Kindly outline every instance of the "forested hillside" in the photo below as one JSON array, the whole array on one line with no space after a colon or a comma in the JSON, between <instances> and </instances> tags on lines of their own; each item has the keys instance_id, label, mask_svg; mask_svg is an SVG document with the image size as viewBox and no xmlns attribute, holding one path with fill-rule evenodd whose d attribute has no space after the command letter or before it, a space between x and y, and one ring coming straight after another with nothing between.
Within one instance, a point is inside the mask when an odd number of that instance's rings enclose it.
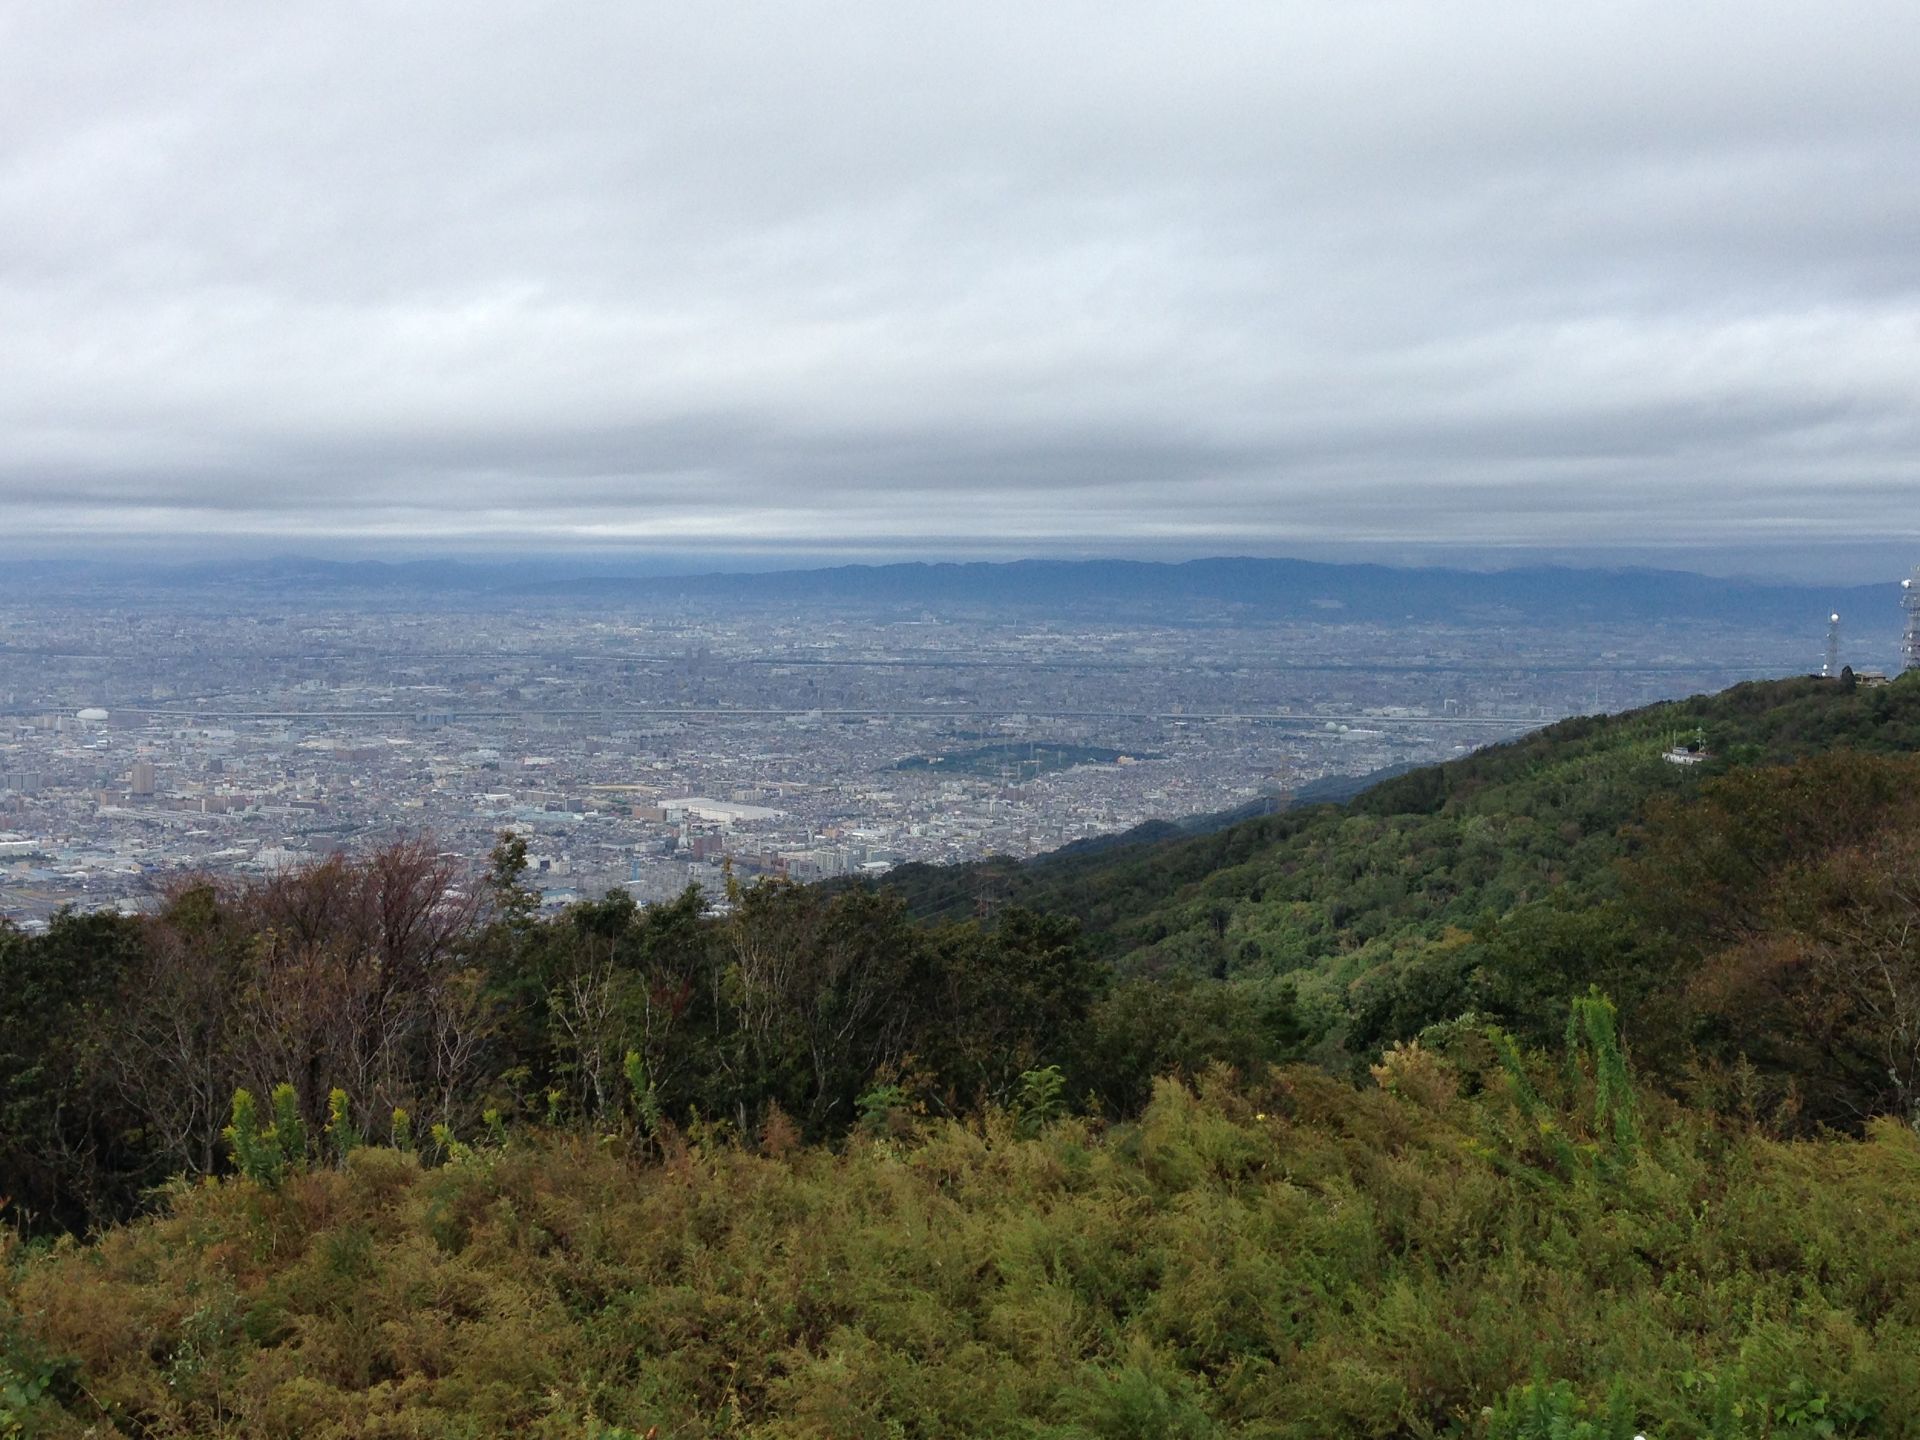
<instances>
[{"instance_id":1,"label":"forested hillside","mask_svg":"<svg viewBox=\"0 0 1920 1440\"><path fill-rule=\"evenodd\" d=\"M1468 1012L1505 1025L1532 1044L1559 1034L1568 997L1597 981L1626 1008L1644 1061L1654 1049L1675 1079L1775 1048L1741 1028L1760 992L1705 997L1703 968L1735 963L1726 952L1742 924L1803 945L1838 944L1830 926L1893 924L1900 837L1913 834L1920 724L1920 676L1889 685L1864 687L1813 678L1759 683L1615 716L1573 718L1511 743L1385 781L1342 806L1301 807L1202 836L1043 859L895 871L884 883L918 917L948 921L1008 904L1079 919L1086 942L1116 976L1116 992L1190 993L1220 985L1256 1004L1284 994L1322 1061L1366 1064L1382 1046ZM1850 1088L1822 1075L1818 1123L1847 1123L1890 1102L1887 1088L1859 1073ZM1787 984L1797 1004L1813 981L1780 958L1775 968L1746 975L1751 985ZM1828 913L1786 912L1787 888L1841 886L1821 899ZM1873 1059L1884 1081L1910 1092L1912 1067ZM1792 1075L1767 1080L1785 1104ZM1674 748L1703 758L1697 765L1668 762ZM1860 1007L1826 997L1852 1016Z\"/></svg>"},{"instance_id":2,"label":"forested hillside","mask_svg":"<svg viewBox=\"0 0 1920 1440\"><path fill-rule=\"evenodd\" d=\"M1783 1435L1920 1433L1920 1234L1908 1223L1920 1186L1920 678L1883 687L1790 680L1548 729L1519 742L1385 781L1343 806L1302 807L1216 832L1040 861L897 873L881 893L764 884L642 909L618 894L541 919L510 836L480 874L420 841L254 883L183 875L148 917L62 916L45 935L0 932L0 1215L13 1227L0 1294L0 1433L94 1434L1013 1435Z\"/></svg>"}]
</instances>

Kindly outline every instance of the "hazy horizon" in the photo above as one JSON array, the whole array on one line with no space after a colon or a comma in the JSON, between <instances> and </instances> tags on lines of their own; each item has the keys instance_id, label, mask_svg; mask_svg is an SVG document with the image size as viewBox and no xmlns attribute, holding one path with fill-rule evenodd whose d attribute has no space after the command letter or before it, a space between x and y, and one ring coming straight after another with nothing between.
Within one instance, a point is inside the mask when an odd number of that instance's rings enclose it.
<instances>
[{"instance_id":1,"label":"hazy horizon","mask_svg":"<svg viewBox=\"0 0 1920 1440\"><path fill-rule=\"evenodd\" d=\"M1129 561L1170 564L1230 558L1483 572L1545 568L1600 571L1662 571L1760 583L1845 588L1878 584L1893 586L1911 574L1920 560L1920 546L1885 541L1797 548L1751 549L1688 547L1571 548L1329 545L1292 547L1284 551L1225 548L1187 551L1097 546L899 551L888 549L799 550L777 545L754 550L609 548L585 546L526 549L392 543L384 545L153 542L143 536L110 543L38 545L0 554L0 561L80 567L140 565L166 569L308 561L345 565L368 563L393 566L442 563L543 573L654 576L767 573L837 567L911 564Z\"/></svg>"}]
</instances>

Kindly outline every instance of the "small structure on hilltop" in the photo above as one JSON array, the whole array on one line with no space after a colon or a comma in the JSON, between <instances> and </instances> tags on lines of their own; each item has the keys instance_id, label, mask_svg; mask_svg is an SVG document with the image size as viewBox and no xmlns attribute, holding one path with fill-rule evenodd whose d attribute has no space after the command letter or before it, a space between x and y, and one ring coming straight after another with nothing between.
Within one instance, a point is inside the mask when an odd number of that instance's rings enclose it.
<instances>
[{"instance_id":1,"label":"small structure on hilltop","mask_svg":"<svg viewBox=\"0 0 1920 1440\"><path fill-rule=\"evenodd\" d=\"M1697 730L1691 739L1674 742L1661 756L1667 763L1679 766L1692 766L1701 764L1713 758L1712 753L1706 748L1704 733Z\"/></svg>"}]
</instances>

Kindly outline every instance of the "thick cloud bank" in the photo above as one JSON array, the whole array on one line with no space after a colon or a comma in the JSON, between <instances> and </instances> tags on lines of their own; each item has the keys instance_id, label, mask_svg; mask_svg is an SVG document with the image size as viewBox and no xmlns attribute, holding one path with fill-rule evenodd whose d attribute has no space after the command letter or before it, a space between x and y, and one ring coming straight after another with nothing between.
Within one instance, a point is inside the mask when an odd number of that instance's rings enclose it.
<instances>
[{"instance_id":1,"label":"thick cloud bank","mask_svg":"<svg viewBox=\"0 0 1920 1440\"><path fill-rule=\"evenodd\" d=\"M751 547L1253 549L1345 541L1661 545L1920 536L1920 14L1908 0L1572 7L1509 3L615 5L74 5L0 4L0 535L20 544L123 538Z\"/></svg>"}]
</instances>

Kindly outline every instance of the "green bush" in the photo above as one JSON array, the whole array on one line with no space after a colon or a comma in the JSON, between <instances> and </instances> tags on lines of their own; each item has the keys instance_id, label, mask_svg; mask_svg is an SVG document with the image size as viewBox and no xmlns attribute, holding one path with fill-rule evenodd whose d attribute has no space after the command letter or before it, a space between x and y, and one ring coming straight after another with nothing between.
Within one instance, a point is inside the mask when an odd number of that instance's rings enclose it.
<instances>
[{"instance_id":1,"label":"green bush","mask_svg":"<svg viewBox=\"0 0 1920 1440\"><path fill-rule=\"evenodd\" d=\"M1625 1399L1625 1389L1616 1385L1605 1407L1590 1406L1565 1380L1556 1383L1530 1382L1514 1387L1488 1412L1485 1440L1638 1440L1638 1428Z\"/></svg>"},{"instance_id":2,"label":"green bush","mask_svg":"<svg viewBox=\"0 0 1920 1440\"><path fill-rule=\"evenodd\" d=\"M1486 1055L1477 1089L1438 1051L1407 1046L1384 1064L1390 1084L1359 1090L1312 1068L1161 1084L1139 1120L1106 1123L1059 1113L1022 1139L1012 1114L916 1121L913 1145L742 1147L717 1134L645 1161L592 1135L548 1132L436 1169L390 1147L360 1147L342 1167L288 1168L276 1188L179 1186L162 1214L101 1237L14 1256L0 1298L30 1353L72 1357L72 1376L29 1397L57 1434L137 1413L152 1433L591 1433L591 1428L776 1437L861 1434L1379 1437L1392 1434L1724 1440L1919 1434L1920 1134L1891 1121L1860 1137L1781 1143L1635 1093L1636 1144L1618 1153L1615 1109L1596 1109L1586 1037L1578 1066L1513 1050L1510 1070Z\"/></svg>"}]
</instances>

